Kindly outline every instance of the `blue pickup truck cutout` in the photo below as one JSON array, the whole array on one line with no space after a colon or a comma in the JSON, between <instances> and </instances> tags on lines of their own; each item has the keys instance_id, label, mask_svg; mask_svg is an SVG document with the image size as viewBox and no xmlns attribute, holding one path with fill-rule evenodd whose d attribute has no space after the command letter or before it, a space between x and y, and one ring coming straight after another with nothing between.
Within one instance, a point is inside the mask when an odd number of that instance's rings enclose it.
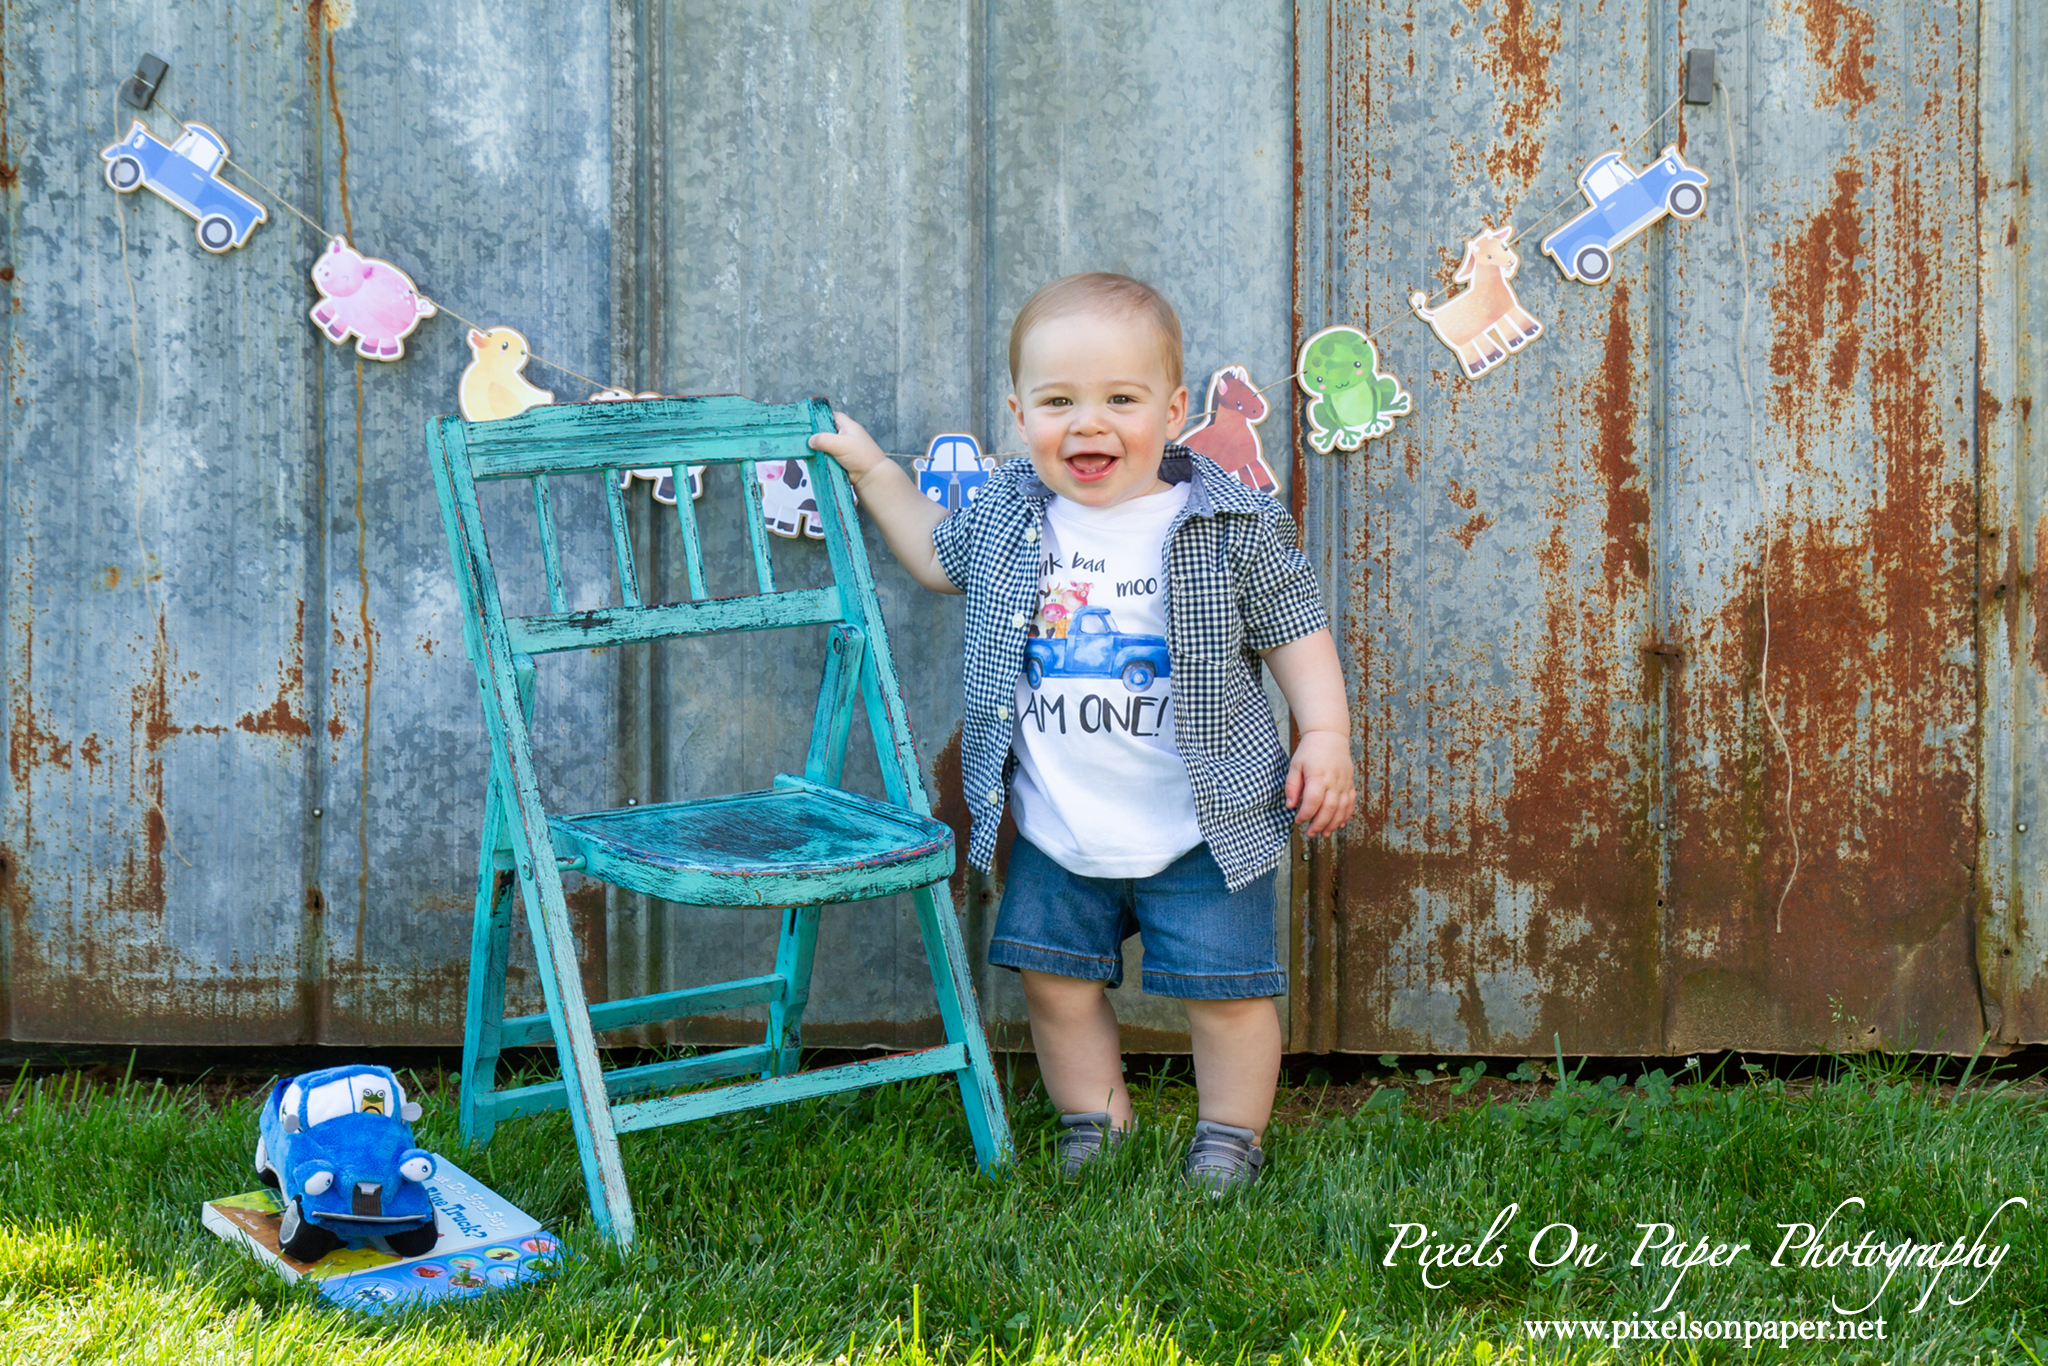
<instances>
[{"instance_id":1,"label":"blue pickup truck cutout","mask_svg":"<svg viewBox=\"0 0 2048 1366\"><path fill-rule=\"evenodd\" d=\"M1025 677L1032 689L1040 688L1047 677L1118 677L1131 692L1145 692L1157 678L1171 677L1169 653L1164 637L1120 633L1108 608L1085 607L1078 610L1065 636L1031 639L1026 642Z\"/></svg>"},{"instance_id":2,"label":"blue pickup truck cutout","mask_svg":"<svg viewBox=\"0 0 2048 1366\"><path fill-rule=\"evenodd\" d=\"M102 151L108 185L122 194L146 187L198 221L195 234L204 250L218 254L245 243L256 226L268 220L265 207L221 179L218 172L229 152L221 137L202 123L184 123L184 133L172 146L161 143L141 120L134 120L125 138Z\"/></svg>"},{"instance_id":3,"label":"blue pickup truck cutout","mask_svg":"<svg viewBox=\"0 0 2048 1366\"><path fill-rule=\"evenodd\" d=\"M1689 220L1704 211L1708 176L1680 158L1675 145L1667 146L1657 160L1638 174L1627 165L1620 151L1607 152L1595 159L1579 178L1580 189L1591 206L1544 239L1541 250L1552 257L1566 277L1589 284L1603 283L1611 274L1613 254L1621 244L1652 226L1667 214Z\"/></svg>"}]
</instances>

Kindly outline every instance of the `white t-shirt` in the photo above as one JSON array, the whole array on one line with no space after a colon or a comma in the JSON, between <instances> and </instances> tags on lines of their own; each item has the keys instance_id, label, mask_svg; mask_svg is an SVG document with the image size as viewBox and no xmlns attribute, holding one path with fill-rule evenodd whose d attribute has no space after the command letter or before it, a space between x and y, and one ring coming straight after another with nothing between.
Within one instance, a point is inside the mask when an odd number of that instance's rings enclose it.
<instances>
[{"instance_id":1,"label":"white t-shirt","mask_svg":"<svg viewBox=\"0 0 2048 1366\"><path fill-rule=\"evenodd\" d=\"M1203 842L1190 785L1176 745L1166 633L1166 586L1163 551L1167 530L1186 504L1188 484L1095 510L1056 496L1048 503L1041 566L1041 607L1030 632L1024 673L1018 682L1013 746L1019 760L1010 799L1020 833L1067 870L1086 877L1134 878L1154 875Z\"/></svg>"}]
</instances>

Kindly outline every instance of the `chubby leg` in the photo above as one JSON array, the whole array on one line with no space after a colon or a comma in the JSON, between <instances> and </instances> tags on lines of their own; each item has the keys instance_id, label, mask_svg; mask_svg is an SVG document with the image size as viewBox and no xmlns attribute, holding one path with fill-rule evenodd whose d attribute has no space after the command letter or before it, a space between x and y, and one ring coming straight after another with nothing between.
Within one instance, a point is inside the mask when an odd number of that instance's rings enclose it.
<instances>
[{"instance_id":1,"label":"chubby leg","mask_svg":"<svg viewBox=\"0 0 2048 1366\"><path fill-rule=\"evenodd\" d=\"M1118 1022L1102 983L1025 969L1021 972L1034 1046L1049 1097L1058 1111L1069 1114L1108 1111L1114 1128L1127 1129L1132 1123L1131 1101L1123 1080ZM1270 1110L1272 1086L1269 1081L1266 1106ZM1277 1050L1273 1069L1277 1075Z\"/></svg>"},{"instance_id":2,"label":"chubby leg","mask_svg":"<svg viewBox=\"0 0 2048 1366\"><path fill-rule=\"evenodd\" d=\"M1229 999L1188 999L1183 1002L1188 1016L1198 1091L1198 1118L1249 1130L1262 1137L1273 1107L1281 1058L1282 1041L1276 1007L1271 997ZM1034 1006L1032 1018L1036 1038L1037 1012Z\"/></svg>"}]
</instances>

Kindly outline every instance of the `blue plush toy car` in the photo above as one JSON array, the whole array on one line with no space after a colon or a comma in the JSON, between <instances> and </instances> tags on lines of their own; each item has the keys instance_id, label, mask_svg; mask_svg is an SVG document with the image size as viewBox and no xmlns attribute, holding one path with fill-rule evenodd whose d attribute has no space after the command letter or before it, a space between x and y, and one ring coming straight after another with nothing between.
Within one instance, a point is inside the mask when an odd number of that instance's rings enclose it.
<instances>
[{"instance_id":1,"label":"blue plush toy car","mask_svg":"<svg viewBox=\"0 0 2048 1366\"><path fill-rule=\"evenodd\" d=\"M1603 282L1611 273L1613 252L1621 244L1668 214L1684 219L1694 218L1704 210L1707 176L1681 159L1675 145L1666 147L1658 159L1638 175L1624 162L1622 152L1607 152L1596 159L1579 178L1580 189L1591 206L1542 241L1542 251L1552 257L1566 277L1594 285Z\"/></svg>"},{"instance_id":2,"label":"blue plush toy car","mask_svg":"<svg viewBox=\"0 0 2048 1366\"><path fill-rule=\"evenodd\" d=\"M169 147L153 136L140 120L133 121L127 137L102 151L108 185L123 194L146 187L197 220L196 234L202 248L217 254L244 244L256 226L268 218L264 207L220 178L219 169L229 153L222 139L203 123L185 123L183 135Z\"/></svg>"},{"instance_id":3,"label":"blue plush toy car","mask_svg":"<svg viewBox=\"0 0 2048 1366\"><path fill-rule=\"evenodd\" d=\"M314 1262L345 1240L382 1239L392 1252L405 1258L430 1252L438 1238L435 1212L423 1183L435 1173L435 1156L416 1146L409 1122L419 1117L421 1107L407 1101L394 1073L383 1067L358 1065L328 1068L277 1082L262 1112L254 1161L261 1180L278 1189L285 1206L279 1235L281 1250L300 1261Z\"/></svg>"}]
</instances>

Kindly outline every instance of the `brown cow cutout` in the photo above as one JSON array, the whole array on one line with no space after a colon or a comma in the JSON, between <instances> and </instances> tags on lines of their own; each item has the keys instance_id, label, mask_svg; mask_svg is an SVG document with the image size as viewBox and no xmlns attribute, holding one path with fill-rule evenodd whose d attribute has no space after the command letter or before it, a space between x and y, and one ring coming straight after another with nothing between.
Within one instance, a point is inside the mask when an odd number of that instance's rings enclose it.
<instances>
[{"instance_id":1,"label":"brown cow cutout","mask_svg":"<svg viewBox=\"0 0 2048 1366\"><path fill-rule=\"evenodd\" d=\"M1493 232L1483 232L1467 242L1464 257L1453 278L1455 283L1470 283L1470 287L1434 310L1427 307L1429 297L1420 291L1411 294L1411 308L1429 325L1443 343L1456 352L1468 376L1478 377L1503 361L1507 353L1516 351L1541 334L1542 324L1521 307L1509 282L1520 263L1511 249L1512 224L1504 224Z\"/></svg>"},{"instance_id":2,"label":"brown cow cutout","mask_svg":"<svg viewBox=\"0 0 2048 1366\"><path fill-rule=\"evenodd\" d=\"M1265 461L1256 425L1268 415L1268 406L1243 365L1227 365L1214 372L1207 393L1208 422L1179 438L1179 443L1208 457L1247 486L1270 495L1278 489L1277 477Z\"/></svg>"}]
</instances>

